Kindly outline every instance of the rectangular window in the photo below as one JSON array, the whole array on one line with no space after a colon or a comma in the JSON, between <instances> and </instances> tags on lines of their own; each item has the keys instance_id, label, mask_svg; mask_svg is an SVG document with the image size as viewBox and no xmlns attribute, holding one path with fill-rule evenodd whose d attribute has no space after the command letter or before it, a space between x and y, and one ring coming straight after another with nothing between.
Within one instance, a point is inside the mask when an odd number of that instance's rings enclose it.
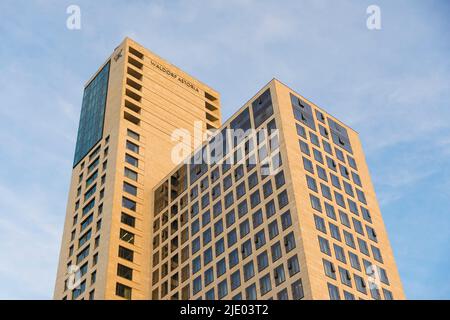
<instances>
[{"instance_id":1,"label":"rectangular window","mask_svg":"<svg viewBox=\"0 0 450 320\"><path fill-rule=\"evenodd\" d=\"M132 216L122 212L121 215L121 222L129 226L134 227L135 227L135 218Z\"/></svg>"},{"instance_id":2,"label":"rectangular window","mask_svg":"<svg viewBox=\"0 0 450 320\"><path fill-rule=\"evenodd\" d=\"M130 280L132 280L133 269L130 268L121 264L118 264L117 271L117 275L120 277Z\"/></svg>"},{"instance_id":3,"label":"rectangular window","mask_svg":"<svg viewBox=\"0 0 450 320\"><path fill-rule=\"evenodd\" d=\"M127 140L126 143L126 149L131 151L137 154L139 154L139 146L132 142Z\"/></svg>"},{"instance_id":4,"label":"rectangular window","mask_svg":"<svg viewBox=\"0 0 450 320\"><path fill-rule=\"evenodd\" d=\"M135 140L139 141L140 139L140 135L137 133L129 129L127 129L127 136Z\"/></svg>"},{"instance_id":5,"label":"rectangular window","mask_svg":"<svg viewBox=\"0 0 450 320\"><path fill-rule=\"evenodd\" d=\"M125 168L124 171L124 176L132 180L136 181L138 180L138 176L137 172L134 171L127 168Z\"/></svg>"},{"instance_id":6,"label":"rectangular window","mask_svg":"<svg viewBox=\"0 0 450 320\"><path fill-rule=\"evenodd\" d=\"M116 286L116 295L122 297L126 299L131 300L132 294L132 288L124 285L120 283L117 283Z\"/></svg>"},{"instance_id":7,"label":"rectangular window","mask_svg":"<svg viewBox=\"0 0 450 320\"><path fill-rule=\"evenodd\" d=\"M137 187L129 183L125 182L123 184L123 191L130 194L134 196L137 196Z\"/></svg>"},{"instance_id":8,"label":"rectangular window","mask_svg":"<svg viewBox=\"0 0 450 320\"><path fill-rule=\"evenodd\" d=\"M136 211L137 206L136 202L132 200L125 197L122 197L122 205L123 207L128 209L132 211Z\"/></svg>"},{"instance_id":9,"label":"rectangular window","mask_svg":"<svg viewBox=\"0 0 450 320\"><path fill-rule=\"evenodd\" d=\"M135 167L138 167L139 166L139 162L138 159L128 154L125 154L125 162Z\"/></svg>"},{"instance_id":10,"label":"rectangular window","mask_svg":"<svg viewBox=\"0 0 450 320\"><path fill-rule=\"evenodd\" d=\"M120 229L120 239L131 244L134 244L135 236L134 234L126 230L122 229Z\"/></svg>"}]
</instances>

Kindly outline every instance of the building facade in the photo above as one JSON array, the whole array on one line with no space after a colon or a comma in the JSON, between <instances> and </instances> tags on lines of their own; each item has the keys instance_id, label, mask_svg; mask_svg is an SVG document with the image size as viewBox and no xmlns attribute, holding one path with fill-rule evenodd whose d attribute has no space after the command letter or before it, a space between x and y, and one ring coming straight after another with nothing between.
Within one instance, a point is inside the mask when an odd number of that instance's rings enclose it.
<instances>
[{"instance_id":1,"label":"building facade","mask_svg":"<svg viewBox=\"0 0 450 320\"><path fill-rule=\"evenodd\" d=\"M220 96L216 91L195 79L127 37L116 49L85 87L64 228L54 295L55 299L108 299L123 298L144 299L148 297L149 284L151 215L152 188L173 168L170 152L175 143L172 139L172 132L179 127L193 132L195 124L202 123L202 130L220 127L221 122L220 107ZM78 279L81 273L81 284L75 289L71 289ZM200 141L192 141L190 148ZM71 278L75 271L76 278Z\"/></svg>"},{"instance_id":2,"label":"building facade","mask_svg":"<svg viewBox=\"0 0 450 320\"><path fill-rule=\"evenodd\" d=\"M80 131L89 129L89 134L79 132L55 293L56 299L327 299L405 299L402 286L374 191L358 134L353 130L277 80L272 80L221 126L219 94L155 56L127 38L86 87L80 120ZM100 122L102 114L90 115L88 103L102 105L106 99L103 131L91 124ZM181 147L194 151L180 163L174 160L173 149ZM73 265L77 265L78 286L71 290L67 284L72 273L67 271ZM171 133L180 127L189 139L171 139ZM206 135L194 135L196 121L201 121L202 129L211 131ZM143 74L140 83L130 72ZM145 102L139 105L132 95L138 95ZM91 185L99 185L93 192Z\"/></svg>"}]
</instances>

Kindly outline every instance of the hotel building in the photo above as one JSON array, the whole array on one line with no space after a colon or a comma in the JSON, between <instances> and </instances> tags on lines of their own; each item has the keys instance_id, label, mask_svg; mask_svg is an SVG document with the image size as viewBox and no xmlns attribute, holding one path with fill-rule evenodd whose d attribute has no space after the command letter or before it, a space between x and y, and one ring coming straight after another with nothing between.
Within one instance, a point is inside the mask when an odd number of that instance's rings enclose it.
<instances>
[{"instance_id":1,"label":"hotel building","mask_svg":"<svg viewBox=\"0 0 450 320\"><path fill-rule=\"evenodd\" d=\"M275 79L271 81L222 125L220 113L220 98L217 92L127 38L87 84L84 92L78 136L54 297L62 299L405 299L402 286L357 132ZM192 152L182 163L174 162L173 150L181 145ZM173 133L180 130L193 139L173 139ZM195 134L199 122L203 131L210 130L208 135Z\"/></svg>"}]
</instances>

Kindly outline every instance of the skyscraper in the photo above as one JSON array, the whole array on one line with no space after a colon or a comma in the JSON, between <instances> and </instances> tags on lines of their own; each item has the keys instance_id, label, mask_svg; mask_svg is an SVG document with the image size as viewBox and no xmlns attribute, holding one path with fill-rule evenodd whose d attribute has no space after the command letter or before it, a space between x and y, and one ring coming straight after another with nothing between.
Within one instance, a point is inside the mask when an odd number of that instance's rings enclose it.
<instances>
[{"instance_id":1,"label":"skyscraper","mask_svg":"<svg viewBox=\"0 0 450 320\"><path fill-rule=\"evenodd\" d=\"M140 299L404 299L404 293L365 160L358 134L350 128L277 80L272 80L221 126L218 93L195 80L127 38L85 88L70 194L54 298ZM207 135L197 135L198 121L209 131ZM181 149L192 150L189 156L176 157Z\"/></svg>"},{"instance_id":2,"label":"skyscraper","mask_svg":"<svg viewBox=\"0 0 450 320\"><path fill-rule=\"evenodd\" d=\"M172 140L172 132L180 127L193 131L196 124L202 124L204 130L219 127L221 122L220 107L220 98L217 92L151 52L130 39L126 38L85 86L76 147L54 297L58 299L65 298L78 298L113 299L121 295L128 296L130 291L133 299L147 299L150 282L149 273L151 210L152 189L173 167L170 151L176 142ZM71 292L72 285L80 274L84 275L80 284ZM193 140L189 148L200 141ZM70 279L70 273L76 276Z\"/></svg>"}]
</instances>

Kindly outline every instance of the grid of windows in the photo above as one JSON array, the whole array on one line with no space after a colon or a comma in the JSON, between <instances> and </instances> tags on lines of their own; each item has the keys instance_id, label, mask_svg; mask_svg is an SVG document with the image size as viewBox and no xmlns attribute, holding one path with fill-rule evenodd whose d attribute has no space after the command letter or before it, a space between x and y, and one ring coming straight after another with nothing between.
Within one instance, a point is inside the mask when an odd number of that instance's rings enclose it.
<instances>
[{"instance_id":1,"label":"grid of windows","mask_svg":"<svg viewBox=\"0 0 450 320\"><path fill-rule=\"evenodd\" d=\"M78 165L79 176L76 191L73 212L72 227L69 248L66 264L68 269L72 266L80 266L81 285L65 295L66 298L77 299L82 299L85 293L89 296L93 296L93 287L95 283L96 265L96 261L94 258L97 254L101 239L100 240L101 219L103 207L102 201L105 193L106 170L106 166L100 164L107 163L109 135L104 140L100 142L93 149ZM69 291L67 286L68 276L64 280L64 292Z\"/></svg>"},{"instance_id":2,"label":"grid of windows","mask_svg":"<svg viewBox=\"0 0 450 320\"><path fill-rule=\"evenodd\" d=\"M316 119L323 124L319 125L320 140L316 132L316 126L313 119L304 116L304 112L299 109L303 105L292 98L296 129L299 137L299 146L302 156L303 169L307 172L305 182L310 194L310 204L316 213L313 217L318 234L323 235L318 237L318 244L324 256L334 256L342 265L337 266L339 273L337 277L334 264L324 259L324 273L336 282L329 284L330 299L340 298L340 284L355 289L366 298L370 292L361 289L362 285L355 281L365 282L368 274L361 271L360 262L362 258L373 260L369 265L383 264L380 250L377 246L378 240L367 205L367 201L363 190L357 164L352 154L352 150L346 129L334 121L316 112ZM351 293L343 292L344 299L350 297ZM351 276L350 269L360 278ZM377 293L373 292L371 297L380 297ZM329 128L324 127L328 120ZM333 247L334 255L330 247Z\"/></svg>"},{"instance_id":3,"label":"grid of windows","mask_svg":"<svg viewBox=\"0 0 450 320\"><path fill-rule=\"evenodd\" d=\"M155 203L155 218L153 228L153 282L152 297L156 299L199 298L267 299L280 297L303 298L303 289L300 279L300 268L291 212L291 200L288 195L285 176L277 143L272 142L279 139L276 131L271 135L271 131L264 140L250 136L238 139L234 149L225 154L223 163L208 165L199 165L197 170L189 170L190 181L185 190L174 197L169 193L165 196L165 191L170 190L174 180L165 181L155 191L155 199L160 199L163 204ZM260 128L276 129L272 111L266 111L258 105L263 116L258 116L256 121ZM242 125L248 127L253 125L253 120L247 109L244 113L231 122L237 127ZM227 156L236 155L241 160L233 164L227 162ZM277 171L268 172L263 160L268 160ZM263 103L268 108L272 108L265 95ZM252 157L261 159L257 162L251 162ZM280 256L286 257L285 261L280 263Z\"/></svg>"}]
</instances>

